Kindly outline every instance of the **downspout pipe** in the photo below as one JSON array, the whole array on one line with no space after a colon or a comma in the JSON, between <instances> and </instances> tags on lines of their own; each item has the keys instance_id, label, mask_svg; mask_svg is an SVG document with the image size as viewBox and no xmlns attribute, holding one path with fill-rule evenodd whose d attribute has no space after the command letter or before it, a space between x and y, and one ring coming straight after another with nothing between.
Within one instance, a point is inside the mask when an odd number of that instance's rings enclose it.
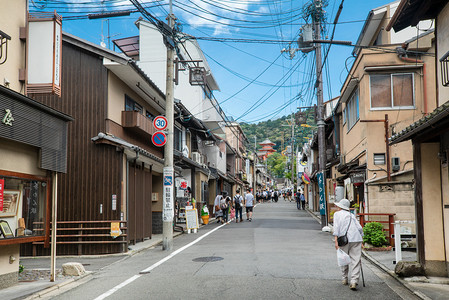
<instances>
[{"instance_id":1,"label":"downspout pipe","mask_svg":"<svg viewBox=\"0 0 449 300\"><path fill-rule=\"evenodd\" d=\"M406 57L406 44L404 44L401 48L397 49L398 58L405 62L416 63L422 63L423 65L423 94L424 115L426 116L428 113L428 109L427 88L426 69L426 65L424 61L422 60Z\"/></svg>"}]
</instances>

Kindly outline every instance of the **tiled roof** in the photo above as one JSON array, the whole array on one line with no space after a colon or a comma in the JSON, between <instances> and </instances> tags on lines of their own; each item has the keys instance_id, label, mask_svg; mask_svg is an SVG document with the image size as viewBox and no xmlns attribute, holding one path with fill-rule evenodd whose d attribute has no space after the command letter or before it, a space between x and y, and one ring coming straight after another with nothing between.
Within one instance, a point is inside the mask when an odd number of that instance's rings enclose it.
<instances>
[{"instance_id":1,"label":"tiled roof","mask_svg":"<svg viewBox=\"0 0 449 300\"><path fill-rule=\"evenodd\" d=\"M419 133L424 130L435 124L441 120L449 115L449 101L448 101L434 110L433 112L407 127L400 132L394 135L389 139L391 144L395 144L412 138Z\"/></svg>"}]
</instances>

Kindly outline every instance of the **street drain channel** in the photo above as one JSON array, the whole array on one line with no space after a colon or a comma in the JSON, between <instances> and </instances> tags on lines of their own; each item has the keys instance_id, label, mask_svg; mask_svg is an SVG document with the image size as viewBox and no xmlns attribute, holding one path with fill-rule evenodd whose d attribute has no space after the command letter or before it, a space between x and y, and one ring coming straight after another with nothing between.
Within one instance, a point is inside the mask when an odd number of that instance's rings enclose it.
<instances>
[{"instance_id":1,"label":"street drain channel","mask_svg":"<svg viewBox=\"0 0 449 300\"><path fill-rule=\"evenodd\" d=\"M219 261L223 260L223 257L209 256L207 257L199 257L192 260L192 261L197 262L212 262Z\"/></svg>"}]
</instances>

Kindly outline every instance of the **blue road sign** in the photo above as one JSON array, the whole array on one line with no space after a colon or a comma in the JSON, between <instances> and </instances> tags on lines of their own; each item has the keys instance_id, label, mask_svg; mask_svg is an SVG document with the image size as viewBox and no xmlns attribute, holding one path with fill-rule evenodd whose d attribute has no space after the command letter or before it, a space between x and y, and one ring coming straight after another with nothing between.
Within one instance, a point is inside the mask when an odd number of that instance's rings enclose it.
<instances>
[{"instance_id":1,"label":"blue road sign","mask_svg":"<svg viewBox=\"0 0 449 300\"><path fill-rule=\"evenodd\" d=\"M155 146L161 147L165 145L167 141L167 137L166 137L165 133L161 132L157 131L159 132L155 132L152 136L152 141Z\"/></svg>"},{"instance_id":2,"label":"blue road sign","mask_svg":"<svg viewBox=\"0 0 449 300\"><path fill-rule=\"evenodd\" d=\"M171 186L173 183L173 177L171 176L164 176L164 186Z\"/></svg>"}]
</instances>

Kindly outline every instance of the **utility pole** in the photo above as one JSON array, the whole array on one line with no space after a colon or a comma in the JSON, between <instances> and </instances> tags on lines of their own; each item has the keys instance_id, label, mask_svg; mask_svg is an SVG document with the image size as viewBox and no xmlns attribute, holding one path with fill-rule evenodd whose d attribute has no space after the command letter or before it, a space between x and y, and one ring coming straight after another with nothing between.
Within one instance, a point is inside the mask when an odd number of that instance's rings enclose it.
<instances>
[{"instance_id":1,"label":"utility pole","mask_svg":"<svg viewBox=\"0 0 449 300\"><path fill-rule=\"evenodd\" d=\"M173 247L173 230L174 208L174 168L173 164L174 144L174 53L175 53L173 45L167 43L166 88L166 105L165 110L168 126L167 141L164 150L164 160L165 160L163 176L163 239L163 250L171 251ZM173 31L175 19L172 8L172 0L169 0L169 14L167 18L168 25Z\"/></svg>"},{"instance_id":2,"label":"utility pole","mask_svg":"<svg viewBox=\"0 0 449 300\"><path fill-rule=\"evenodd\" d=\"M322 175L320 189L324 189L320 193L320 205L321 225L322 227L327 226L327 212L325 194L325 186L326 180L325 175L326 157L324 112L323 97L323 89L322 72L321 43L315 43L316 65L316 69L317 79L316 83L317 95L317 123L318 129L319 171ZM321 23L320 19L321 15L319 13L315 13L312 17L313 21L315 40L320 40L321 36ZM318 11L322 5L321 0L314 0L315 9Z\"/></svg>"},{"instance_id":3,"label":"utility pole","mask_svg":"<svg viewBox=\"0 0 449 300\"><path fill-rule=\"evenodd\" d=\"M292 130L291 143L291 174L292 184L294 188L292 192L293 195L294 193L295 192L296 192L295 178L294 165L294 158L293 160L294 154L294 140L295 124L294 115L292 112L291 121Z\"/></svg>"}]
</instances>

